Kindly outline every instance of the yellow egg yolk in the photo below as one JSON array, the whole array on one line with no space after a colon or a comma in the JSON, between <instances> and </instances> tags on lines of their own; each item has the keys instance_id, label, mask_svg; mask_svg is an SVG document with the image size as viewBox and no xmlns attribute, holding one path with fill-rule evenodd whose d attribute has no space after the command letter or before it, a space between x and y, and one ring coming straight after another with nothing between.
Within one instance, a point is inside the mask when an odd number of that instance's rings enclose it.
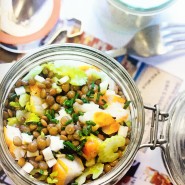
<instances>
[{"instance_id":1,"label":"yellow egg yolk","mask_svg":"<svg viewBox=\"0 0 185 185\"><path fill-rule=\"evenodd\" d=\"M120 96L114 96L113 98L113 102L125 103L126 100L122 97Z\"/></svg>"},{"instance_id":2,"label":"yellow egg yolk","mask_svg":"<svg viewBox=\"0 0 185 185\"><path fill-rule=\"evenodd\" d=\"M95 112L94 115L94 119L93 117L94 122L100 126L101 127L108 126L106 125L114 124L116 122L114 118L113 120L113 118L110 114L103 112Z\"/></svg>"},{"instance_id":3,"label":"yellow egg yolk","mask_svg":"<svg viewBox=\"0 0 185 185\"><path fill-rule=\"evenodd\" d=\"M84 71L86 71L90 69L94 69L98 71L99 71L101 70L94 66L80 66L79 68Z\"/></svg>"}]
</instances>

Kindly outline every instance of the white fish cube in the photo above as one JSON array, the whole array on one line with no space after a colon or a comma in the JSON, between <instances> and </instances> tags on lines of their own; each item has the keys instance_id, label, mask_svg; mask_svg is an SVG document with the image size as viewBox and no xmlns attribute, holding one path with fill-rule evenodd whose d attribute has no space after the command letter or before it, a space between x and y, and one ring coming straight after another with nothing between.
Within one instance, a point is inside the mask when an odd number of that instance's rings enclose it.
<instances>
[{"instance_id":1,"label":"white fish cube","mask_svg":"<svg viewBox=\"0 0 185 185\"><path fill-rule=\"evenodd\" d=\"M46 161L47 165L51 168L53 166L57 163L57 161L54 157L53 159Z\"/></svg>"},{"instance_id":2,"label":"white fish cube","mask_svg":"<svg viewBox=\"0 0 185 185\"><path fill-rule=\"evenodd\" d=\"M15 158L15 160L19 160L21 158L25 156L26 151L24 150L20 147L16 147L14 150Z\"/></svg>"},{"instance_id":3,"label":"white fish cube","mask_svg":"<svg viewBox=\"0 0 185 185\"><path fill-rule=\"evenodd\" d=\"M59 111L58 114L59 112L59 116L56 117L57 120L59 120L63 117L65 116L69 117L70 120L71 118L70 114L67 114L65 110L66 109L62 107Z\"/></svg>"},{"instance_id":4,"label":"white fish cube","mask_svg":"<svg viewBox=\"0 0 185 185\"><path fill-rule=\"evenodd\" d=\"M29 135L26 133L21 133L22 141L23 144L31 143L33 139L33 135Z\"/></svg>"},{"instance_id":5,"label":"white fish cube","mask_svg":"<svg viewBox=\"0 0 185 185\"><path fill-rule=\"evenodd\" d=\"M109 84L108 81L104 81L100 83L100 92L104 94L107 90Z\"/></svg>"},{"instance_id":6,"label":"white fish cube","mask_svg":"<svg viewBox=\"0 0 185 185\"><path fill-rule=\"evenodd\" d=\"M27 162L26 162L24 166L21 168L28 173L30 173L34 168L34 167L31 163Z\"/></svg>"},{"instance_id":7,"label":"white fish cube","mask_svg":"<svg viewBox=\"0 0 185 185\"><path fill-rule=\"evenodd\" d=\"M58 81L62 84L65 83L69 80L69 76L65 76L63 77Z\"/></svg>"},{"instance_id":8,"label":"white fish cube","mask_svg":"<svg viewBox=\"0 0 185 185\"><path fill-rule=\"evenodd\" d=\"M42 152L46 161L50 160L54 158L52 151L50 147L46 147L48 148L45 148Z\"/></svg>"},{"instance_id":9,"label":"white fish cube","mask_svg":"<svg viewBox=\"0 0 185 185\"><path fill-rule=\"evenodd\" d=\"M126 126L120 126L118 131L118 135L125 137L127 136L128 131L128 127Z\"/></svg>"},{"instance_id":10,"label":"white fish cube","mask_svg":"<svg viewBox=\"0 0 185 185\"><path fill-rule=\"evenodd\" d=\"M59 136L50 136L50 142L51 140L50 145L51 150L56 152L59 151L59 150L64 148L63 142L65 141L61 140L60 140Z\"/></svg>"},{"instance_id":11,"label":"white fish cube","mask_svg":"<svg viewBox=\"0 0 185 185\"><path fill-rule=\"evenodd\" d=\"M46 80L42 77L38 75L36 75L34 79L39 82L41 83L45 81Z\"/></svg>"},{"instance_id":12,"label":"white fish cube","mask_svg":"<svg viewBox=\"0 0 185 185\"><path fill-rule=\"evenodd\" d=\"M95 110L99 111L100 110L99 105L95 104L94 102L86 103L82 104L82 105L76 102L73 104L73 107L76 112L77 111L87 112L92 111L97 111Z\"/></svg>"},{"instance_id":13,"label":"white fish cube","mask_svg":"<svg viewBox=\"0 0 185 185\"><path fill-rule=\"evenodd\" d=\"M7 125L7 135L9 139L13 140L14 137L17 136L21 137L21 133L18 127L17 129L16 127Z\"/></svg>"},{"instance_id":14,"label":"white fish cube","mask_svg":"<svg viewBox=\"0 0 185 185\"><path fill-rule=\"evenodd\" d=\"M18 96L22 94L26 93L26 91L24 87L23 86L15 88L15 91Z\"/></svg>"},{"instance_id":15,"label":"white fish cube","mask_svg":"<svg viewBox=\"0 0 185 185\"><path fill-rule=\"evenodd\" d=\"M39 155L39 151L38 150L35 152L31 152L27 151L27 157L35 157Z\"/></svg>"}]
</instances>

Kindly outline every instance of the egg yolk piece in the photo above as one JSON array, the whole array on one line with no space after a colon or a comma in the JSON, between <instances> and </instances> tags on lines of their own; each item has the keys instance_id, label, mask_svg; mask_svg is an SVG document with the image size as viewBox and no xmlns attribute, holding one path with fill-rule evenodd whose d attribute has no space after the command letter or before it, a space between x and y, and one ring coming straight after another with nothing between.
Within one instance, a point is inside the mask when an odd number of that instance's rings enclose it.
<instances>
[{"instance_id":1,"label":"egg yolk piece","mask_svg":"<svg viewBox=\"0 0 185 185\"><path fill-rule=\"evenodd\" d=\"M114 122L113 124L102 127L102 131L106 134L108 135L112 134L116 132L118 132L119 128L120 128L120 124L118 122Z\"/></svg>"},{"instance_id":2,"label":"egg yolk piece","mask_svg":"<svg viewBox=\"0 0 185 185\"><path fill-rule=\"evenodd\" d=\"M96 68L98 67L87 65L83 65L85 66L79 66L80 69L84 71L86 71L90 69L93 69L97 71L100 71L100 69Z\"/></svg>"},{"instance_id":3,"label":"egg yolk piece","mask_svg":"<svg viewBox=\"0 0 185 185\"><path fill-rule=\"evenodd\" d=\"M113 120L113 118L110 114L103 112L95 112L94 115L94 119L93 117L94 122L100 126L101 127L108 126L106 125L114 124L116 122L114 118Z\"/></svg>"},{"instance_id":4,"label":"egg yolk piece","mask_svg":"<svg viewBox=\"0 0 185 185\"><path fill-rule=\"evenodd\" d=\"M87 159L85 160L90 160L94 158L98 155L99 145L100 144L96 141L92 140L88 140L85 144L82 151L83 151L84 155L84 157Z\"/></svg>"},{"instance_id":5,"label":"egg yolk piece","mask_svg":"<svg viewBox=\"0 0 185 185\"><path fill-rule=\"evenodd\" d=\"M110 114L103 112L95 112L94 115L94 122L99 126L97 127L102 127L102 130L104 133L109 135L118 131L120 126L120 125Z\"/></svg>"},{"instance_id":6,"label":"egg yolk piece","mask_svg":"<svg viewBox=\"0 0 185 185\"><path fill-rule=\"evenodd\" d=\"M123 104L127 101L122 97L118 96L114 96L113 98L113 102L118 102L122 104Z\"/></svg>"}]
</instances>

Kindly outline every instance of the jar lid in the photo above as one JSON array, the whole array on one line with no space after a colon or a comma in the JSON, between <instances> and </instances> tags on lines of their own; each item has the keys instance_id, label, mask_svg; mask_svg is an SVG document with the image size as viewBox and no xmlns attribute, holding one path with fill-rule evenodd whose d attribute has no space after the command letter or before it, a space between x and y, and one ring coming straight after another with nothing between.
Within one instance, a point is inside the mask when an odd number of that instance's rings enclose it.
<instances>
[{"instance_id":1,"label":"jar lid","mask_svg":"<svg viewBox=\"0 0 185 185\"><path fill-rule=\"evenodd\" d=\"M165 154L166 160L165 162L167 163L168 169L172 178L176 184L180 185L184 184L185 180L184 172L185 170L185 92L182 92L176 99L170 107L169 114L170 115L169 120L169 126L167 135L168 139L168 142L166 146Z\"/></svg>"}]
</instances>

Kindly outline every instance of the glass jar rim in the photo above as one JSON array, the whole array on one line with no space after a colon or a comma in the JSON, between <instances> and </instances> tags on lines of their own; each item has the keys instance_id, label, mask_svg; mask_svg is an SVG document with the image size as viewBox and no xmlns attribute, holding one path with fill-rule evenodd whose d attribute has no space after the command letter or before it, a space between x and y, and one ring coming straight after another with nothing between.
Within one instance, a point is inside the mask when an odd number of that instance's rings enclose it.
<instances>
[{"instance_id":1,"label":"glass jar rim","mask_svg":"<svg viewBox=\"0 0 185 185\"><path fill-rule=\"evenodd\" d=\"M149 8L144 8L130 5L119 0L108 0L109 3L113 6L122 11L133 15L144 16L150 16L160 13L168 8L176 2L178 0L168 0L162 4L158 6L154 6Z\"/></svg>"}]
</instances>

